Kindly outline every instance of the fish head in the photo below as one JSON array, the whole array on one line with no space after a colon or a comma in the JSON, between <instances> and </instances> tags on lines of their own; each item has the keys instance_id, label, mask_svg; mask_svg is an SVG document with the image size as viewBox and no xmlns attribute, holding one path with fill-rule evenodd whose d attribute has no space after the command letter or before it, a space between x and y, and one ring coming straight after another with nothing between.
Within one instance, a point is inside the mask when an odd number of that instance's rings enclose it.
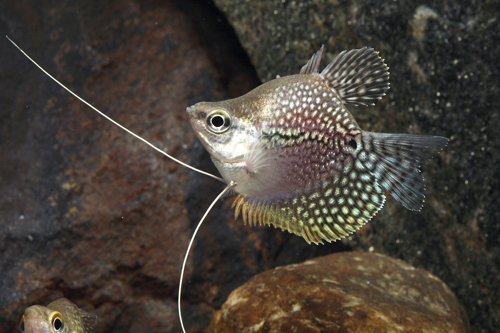
<instances>
[{"instance_id":1,"label":"fish head","mask_svg":"<svg viewBox=\"0 0 500 333\"><path fill-rule=\"evenodd\" d=\"M240 103L236 99L219 102L201 102L187 108L187 112L192 128L199 139L214 161L225 164L237 164L242 162L245 158L250 150L253 149L258 141L258 130L250 113L246 112L242 108ZM219 168L223 176L228 182L233 179L227 179Z\"/></svg>"},{"instance_id":2,"label":"fish head","mask_svg":"<svg viewBox=\"0 0 500 333\"><path fill-rule=\"evenodd\" d=\"M65 324L62 316L60 312L49 309L47 307L35 305L26 309L24 314L21 320L20 325L21 332L26 333L62 333L67 332L67 328Z\"/></svg>"}]
</instances>

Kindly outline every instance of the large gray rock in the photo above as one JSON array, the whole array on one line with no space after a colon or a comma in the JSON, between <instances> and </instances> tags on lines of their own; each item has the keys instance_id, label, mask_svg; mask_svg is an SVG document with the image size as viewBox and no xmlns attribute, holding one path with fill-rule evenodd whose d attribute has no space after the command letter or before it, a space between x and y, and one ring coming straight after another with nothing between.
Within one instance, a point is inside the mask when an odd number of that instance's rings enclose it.
<instances>
[{"instance_id":1,"label":"large gray rock","mask_svg":"<svg viewBox=\"0 0 500 333\"><path fill-rule=\"evenodd\" d=\"M266 1L214 0L234 27L262 80L297 73L313 52L325 43L324 65L342 50L370 46L379 51L390 68L391 88L385 98L372 108L351 108L362 129L380 132L403 132L441 135L451 138L449 145L441 155L424 164L422 168L427 187L425 205L422 213L408 212L391 198L375 219L346 242L355 249L372 250L398 257L418 267L424 267L443 279L452 289L468 310L474 332L488 332L500 329L500 242L500 214L498 199L500 195L500 139L498 135L500 100L500 69L498 58L500 51L500 26L498 2L464 2L455 0L444 2L346 1L298 1L282 0Z\"/></svg>"}]
</instances>

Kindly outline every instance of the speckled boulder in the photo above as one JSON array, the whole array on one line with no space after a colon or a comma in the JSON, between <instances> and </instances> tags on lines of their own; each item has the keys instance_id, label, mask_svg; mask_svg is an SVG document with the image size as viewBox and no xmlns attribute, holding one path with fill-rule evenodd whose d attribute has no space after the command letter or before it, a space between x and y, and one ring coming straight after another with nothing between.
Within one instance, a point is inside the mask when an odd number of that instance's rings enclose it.
<instances>
[{"instance_id":1,"label":"speckled boulder","mask_svg":"<svg viewBox=\"0 0 500 333\"><path fill-rule=\"evenodd\" d=\"M467 315L449 288L440 280L426 270L415 268L402 261L378 254L358 252L343 252L313 259L299 264L284 266L259 274L231 293L221 310L216 313L209 328L208 332L399 332L470 332Z\"/></svg>"}]
</instances>

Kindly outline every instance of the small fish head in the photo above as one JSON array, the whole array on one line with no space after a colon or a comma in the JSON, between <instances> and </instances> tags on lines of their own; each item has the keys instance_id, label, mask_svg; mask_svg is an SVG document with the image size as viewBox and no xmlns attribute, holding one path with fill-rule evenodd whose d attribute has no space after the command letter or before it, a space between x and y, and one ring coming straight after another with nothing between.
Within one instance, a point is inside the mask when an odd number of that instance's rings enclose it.
<instances>
[{"instance_id":1,"label":"small fish head","mask_svg":"<svg viewBox=\"0 0 500 333\"><path fill-rule=\"evenodd\" d=\"M60 312L51 310L43 306L35 305L26 309L24 314L21 320L20 325L21 332L26 333L61 333L68 332L62 316Z\"/></svg>"},{"instance_id":2,"label":"small fish head","mask_svg":"<svg viewBox=\"0 0 500 333\"><path fill-rule=\"evenodd\" d=\"M201 102L187 108L188 116L193 130L213 159L226 164L233 164L241 162L258 141L258 133L250 118L245 116L238 108L237 100L229 100L220 102ZM230 181L233 179L226 179L223 170L219 170L225 180Z\"/></svg>"}]
</instances>

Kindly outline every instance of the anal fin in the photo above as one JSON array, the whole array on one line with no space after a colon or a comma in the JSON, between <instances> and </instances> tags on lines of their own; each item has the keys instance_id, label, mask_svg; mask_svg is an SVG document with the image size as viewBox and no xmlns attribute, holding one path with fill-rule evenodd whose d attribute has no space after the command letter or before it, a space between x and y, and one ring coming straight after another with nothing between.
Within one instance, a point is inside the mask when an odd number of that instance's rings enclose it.
<instances>
[{"instance_id":1,"label":"anal fin","mask_svg":"<svg viewBox=\"0 0 500 333\"><path fill-rule=\"evenodd\" d=\"M315 188L304 192L292 198L263 201L261 200L238 195L233 204L235 208L235 219L241 213L244 221L251 225L262 224L272 225L303 237L309 243L319 243L335 241L353 233L370 220L383 206L385 199L382 189L371 175L362 173L352 168L347 173L339 174L330 179L325 180Z\"/></svg>"}]
</instances>

